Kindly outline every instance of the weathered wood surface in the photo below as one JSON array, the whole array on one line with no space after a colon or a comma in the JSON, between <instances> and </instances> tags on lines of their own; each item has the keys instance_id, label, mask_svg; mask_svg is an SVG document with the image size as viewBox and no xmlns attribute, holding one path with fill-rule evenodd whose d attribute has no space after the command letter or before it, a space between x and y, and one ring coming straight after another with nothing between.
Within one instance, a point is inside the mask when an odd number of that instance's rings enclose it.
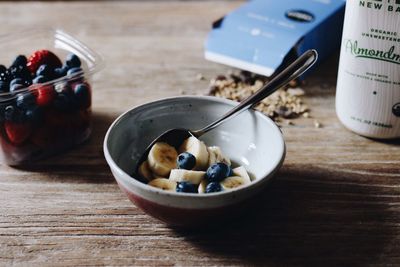
<instances>
[{"instance_id":1,"label":"weathered wood surface","mask_svg":"<svg viewBox=\"0 0 400 267\"><path fill-rule=\"evenodd\" d=\"M217 231L176 231L149 217L132 205L119 190L103 158L102 143L106 129L116 116L129 108L149 101L179 94L183 90L188 94L204 94L208 81L197 81L196 75L201 72L207 79L226 72L228 68L205 61L202 54L202 45L211 22L238 5L236 1L150 2L117 2L0 3L0 21L3 31L14 31L27 26L51 26L60 27L81 39L103 55L107 62L107 68L98 75L94 82L94 134L88 143L68 153L23 169L0 166L0 265L58 266L65 265L135 265L185 266L190 265L334 266L400 266L400 141L378 142L355 135L344 129L335 116L334 103L337 63L337 54L326 62L308 79L306 101L312 108L312 116L323 124L323 128L315 129L312 120L300 119L295 121L295 125L282 127L287 143L287 156L283 167L253 212Z\"/></svg>"}]
</instances>

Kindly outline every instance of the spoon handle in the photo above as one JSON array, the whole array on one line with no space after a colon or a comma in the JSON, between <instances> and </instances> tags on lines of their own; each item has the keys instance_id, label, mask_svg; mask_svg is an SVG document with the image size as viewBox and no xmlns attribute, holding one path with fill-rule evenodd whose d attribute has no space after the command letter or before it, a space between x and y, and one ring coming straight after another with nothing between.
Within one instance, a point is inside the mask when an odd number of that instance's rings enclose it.
<instances>
[{"instance_id":1,"label":"spoon handle","mask_svg":"<svg viewBox=\"0 0 400 267\"><path fill-rule=\"evenodd\" d=\"M284 86L292 80L298 77L308 70L313 64L317 61L318 55L317 51L312 49L307 51L276 76L269 82L260 89L255 93L244 100L238 105L228 112L223 116L219 119L199 130L191 131L194 136L198 137L207 132L213 129L223 123L227 120L240 113L250 108L280 88Z\"/></svg>"}]
</instances>

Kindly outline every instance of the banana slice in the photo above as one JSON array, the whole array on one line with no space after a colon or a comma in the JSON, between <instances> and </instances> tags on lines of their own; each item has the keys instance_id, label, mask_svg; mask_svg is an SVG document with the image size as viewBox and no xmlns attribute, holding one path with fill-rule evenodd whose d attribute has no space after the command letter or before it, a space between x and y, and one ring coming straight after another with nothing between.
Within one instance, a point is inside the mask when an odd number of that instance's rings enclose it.
<instances>
[{"instance_id":1,"label":"banana slice","mask_svg":"<svg viewBox=\"0 0 400 267\"><path fill-rule=\"evenodd\" d=\"M208 183L207 183L206 179L203 179L200 183L198 189L198 193L205 193L206 189Z\"/></svg>"},{"instance_id":2,"label":"banana slice","mask_svg":"<svg viewBox=\"0 0 400 267\"><path fill-rule=\"evenodd\" d=\"M251 181L251 179L248 173L245 168L246 167L240 166L236 168L235 168L232 170L234 175L237 176L243 177L246 181L246 183L250 183Z\"/></svg>"},{"instance_id":3,"label":"banana slice","mask_svg":"<svg viewBox=\"0 0 400 267\"><path fill-rule=\"evenodd\" d=\"M140 165L139 170L139 174L148 181L150 181L154 178L149 166L148 161L145 161Z\"/></svg>"},{"instance_id":4,"label":"banana slice","mask_svg":"<svg viewBox=\"0 0 400 267\"><path fill-rule=\"evenodd\" d=\"M189 182L197 185L201 182L205 175L205 171L196 171L180 169L172 169L170 173L169 179L175 182Z\"/></svg>"},{"instance_id":5,"label":"banana slice","mask_svg":"<svg viewBox=\"0 0 400 267\"><path fill-rule=\"evenodd\" d=\"M207 149L209 153L208 165L210 166L215 163L221 162L225 163L230 166L231 164L231 162L229 158L223 154L221 148L217 146L211 146L207 148Z\"/></svg>"},{"instance_id":6,"label":"banana slice","mask_svg":"<svg viewBox=\"0 0 400 267\"><path fill-rule=\"evenodd\" d=\"M175 148L163 142L158 142L153 145L148 155L148 162L150 170L155 174L163 177L167 177L172 169L176 167L176 159L178 154Z\"/></svg>"},{"instance_id":7,"label":"banana slice","mask_svg":"<svg viewBox=\"0 0 400 267\"><path fill-rule=\"evenodd\" d=\"M156 178L148 183L148 185L161 189L167 191L176 191L176 189L177 183L166 178Z\"/></svg>"},{"instance_id":8,"label":"banana slice","mask_svg":"<svg viewBox=\"0 0 400 267\"><path fill-rule=\"evenodd\" d=\"M207 147L207 150L209 154L208 163L209 167L210 166L216 163L217 163L217 158L215 153L214 153L213 149L210 149L213 147Z\"/></svg>"},{"instance_id":9,"label":"banana slice","mask_svg":"<svg viewBox=\"0 0 400 267\"><path fill-rule=\"evenodd\" d=\"M240 176L232 176L226 178L220 183L223 189L228 190L229 190L243 186L249 183L246 179Z\"/></svg>"},{"instance_id":10,"label":"banana slice","mask_svg":"<svg viewBox=\"0 0 400 267\"><path fill-rule=\"evenodd\" d=\"M208 166L208 159L209 157L206 145L201 141L195 137L191 136L191 137L187 138L180 147L179 150L180 153L184 152L188 152L195 156L196 160L196 164L194 168L194 170L206 170Z\"/></svg>"}]
</instances>

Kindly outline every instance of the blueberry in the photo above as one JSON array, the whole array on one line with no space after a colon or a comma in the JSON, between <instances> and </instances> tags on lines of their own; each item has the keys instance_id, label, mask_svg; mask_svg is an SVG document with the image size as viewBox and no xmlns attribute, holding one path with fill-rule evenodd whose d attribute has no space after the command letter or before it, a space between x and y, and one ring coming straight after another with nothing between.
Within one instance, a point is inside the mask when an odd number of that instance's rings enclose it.
<instances>
[{"instance_id":1,"label":"blueberry","mask_svg":"<svg viewBox=\"0 0 400 267\"><path fill-rule=\"evenodd\" d=\"M73 109L77 106L76 100L74 95L70 93L66 92L63 92L58 94L54 100L53 104L55 108L61 111L69 111Z\"/></svg>"},{"instance_id":2,"label":"blueberry","mask_svg":"<svg viewBox=\"0 0 400 267\"><path fill-rule=\"evenodd\" d=\"M207 169L206 176L209 182L219 182L226 178L226 177L230 176L232 172L230 167L226 164L221 162L220 163L216 163L212 165Z\"/></svg>"},{"instance_id":3,"label":"blueberry","mask_svg":"<svg viewBox=\"0 0 400 267\"><path fill-rule=\"evenodd\" d=\"M14 85L20 85L23 86L17 89L19 89L30 86L31 85L31 81L27 80L23 80L22 78L17 78L13 79L10 83L9 88L10 86L10 91L16 91L11 89Z\"/></svg>"},{"instance_id":4,"label":"blueberry","mask_svg":"<svg viewBox=\"0 0 400 267\"><path fill-rule=\"evenodd\" d=\"M59 78L64 76L68 74L67 73L69 69L69 67L65 65L62 66L62 67L54 69L54 74L56 78Z\"/></svg>"},{"instance_id":5,"label":"blueberry","mask_svg":"<svg viewBox=\"0 0 400 267\"><path fill-rule=\"evenodd\" d=\"M16 103L18 108L28 109L34 106L36 102L36 99L32 92L25 92L17 95Z\"/></svg>"},{"instance_id":6,"label":"blueberry","mask_svg":"<svg viewBox=\"0 0 400 267\"><path fill-rule=\"evenodd\" d=\"M45 77L40 75L40 76L35 77L32 81L33 84L38 84L45 83L47 81Z\"/></svg>"},{"instance_id":7,"label":"blueberry","mask_svg":"<svg viewBox=\"0 0 400 267\"><path fill-rule=\"evenodd\" d=\"M12 84L14 85L10 86L10 92L15 92L19 90L23 89L26 87L22 84Z\"/></svg>"},{"instance_id":8,"label":"blueberry","mask_svg":"<svg viewBox=\"0 0 400 267\"><path fill-rule=\"evenodd\" d=\"M83 76L82 69L78 67L76 68L72 68L67 71L67 76L71 76L74 78L69 77L69 82L73 83L78 82L82 82L83 80Z\"/></svg>"},{"instance_id":9,"label":"blueberry","mask_svg":"<svg viewBox=\"0 0 400 267\"><path fill-rule=\"evenodd\" d=\"M53 79L54 75L54 69L52 69L49 65L45 64L43 64L38 68L36 72L36 76L42 76L49 80Z\"/></svg>"},{"instance_id":10,"label":"blueberry","mask_svg":"<svg viewBox=\"0 0 400 267\"><path fill-rule=\"evenodd\" d=\"M32 107L31 107L25 111L25 116L26 120L30 121L36 124L38 124L43 121L43 111L40 107L34 106Z\"/></svg>"},{"instance_id":11,"label":"blueberry","mask_svg":"<svg viewBox=\"0 0 400 267\"><path fill-rule=\"evenodd\" d=\"M13 79L10 83L10 87L14 85L15 84L23 84L24 82L22 78L17 78Z\"/></svg>"},{"instance_id":12,"label":"blueberry","mask_svg":"<svg viewBox=\"0 0 400 267\"><path fill-rule=\"evenodd\" d=\"M9 105L5 108L4 115L5 120L10 121L16 122L20 122L21 120L21 111L16 107L12 105Z\"/></svg>"},{"instance_id":13,"label":"blueberry","mask_svg":"<svg viewBox=\"0 0 400 267\"><path fill-rule=\"evenodd\" d=\"M76 68L72 68L67 71L67 76L71 76L68 78L70 79L69 82L73 83L78 82L82 82L83 80L83 72L81 68L77 67Z\"/></svg>"},{"instance_id":14,"label":"blueberry","mask_svg":"<svg viewBox=\"0 0 400 267\"><path fill-rule=\"evenodd\" d=\"M12 66L26 66L27 62L27 60L26 56L22 55L18 55L14 60L12 64Z\"/></svg>"},{"instance_id":15,"label":"blueberry","mask_svg":"<svg viewBox=\"0 0 400 267\"><path fill-rule=\"evenodd\" d=\"M90 89L88 85L84 83L80 84L79 84L74 87L74 93L77 99L78 103L80 107L85 108L89 107L91 103L91 94Z\"/></svg>"},{"instance_id":16,"label":"blueberry","mask_svg":"<svg viewBox=\"0 0 400 267\"><path fill-rule=\"evenodd\" d=\"M73 67L75 68L71 68L67 71L67 75L72 75L76 73L80 72L83 70L79 67Z\"/></svg>"},{"instance_id":17,"label":"blueberry","mask_svg":"<svg viewBox=\"0 0 400 267\"><path fill-rule=\"evenodd\" d=\"M180 169L192 170L194 167L196 163L196 159L194 155L190 153L186 152L184 152L180 154L179 155L177 158L177 167Z\"/></svg>"},{"instance_id":18,"label":"blueberry","mask_svg":"<svg viewBox=\"0 0 400 267\"><path fill-rule=\"evenodd\" d=\"M79 68L81 66L81 62L79 58L79 57L72 53L70 53L66 58L66 62L65 62L68 67L71 68Z\"/></svg>"},{"instance_id":19,"label":"blueberry","mask_svg":"<svg viewBox=\"0 0 400 267\"><path fill-rule=\"evenodd\" d=\"M229 169L229 173L227 177L235 176L234 175L233 170L230 166Z\"/></svg>"},{"instance_id":20,"label":"blueberry","mask_svg":"<svg viewBox=\"0 0 400 267\"><path fill-rule=\"evenodd\" d=\"M216 182L211 182L206 186L205 193L219 192L222 191L222 185L221 187L220 183Z\"/></svg>"},{"instance_id":21,"label":"blueberry","mask_svg":"<svg viewBox=\"0 0 400 267\"><path fill-rule=\"evenodd\" d=\"M187 182L179 182L177 183L176 192L191 193L197 193L197 186L191 183Z\"/></svg>"},{"instance_id":22,"label":"blueberry","mask_svg":"<svg viewBox=\"0 0 400 267\"><path fill-rule=\"evenodd\" d=\"M9 121L13 121L14 116L15 112L15 107L11 105L10 105L6 107L4 111L4 115L5 119Z\"/></svg>"}]
</instances>

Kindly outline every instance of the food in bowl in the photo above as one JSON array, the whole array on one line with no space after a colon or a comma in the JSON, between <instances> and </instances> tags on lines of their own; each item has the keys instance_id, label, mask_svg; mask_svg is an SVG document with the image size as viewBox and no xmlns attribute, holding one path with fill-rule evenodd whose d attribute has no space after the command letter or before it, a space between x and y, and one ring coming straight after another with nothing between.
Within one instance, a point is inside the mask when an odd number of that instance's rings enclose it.
<instances>
[{"instance_id":1,"label":"food in bowl","mask_svg":"<svg viewBox=\"0 0 400 267\"><path fill-rule=\"evenodd\" d=\"M234 164L245 166L252 179L251 183L235 190L225 190L218 193L200 194L181 193L175 191L161 190L141 182L139 175L133 175L149 144L153 141L162 133L177 126L187 129L198 129L214 121L237 105L235 102L219 98L206 96L181 96L156 101L135 107L120 115L112 124L107 132L104 142L104 154L107 162L120 188L134 204L148 214L165 222L171 226L191 227L196 229L205 225L214 225L231 220L234 217L242 215L243 211L251 210L260 203L258 198L274 176L283 163L285 155L285 145L281 131L272 120L259 112L252 110L241 113L233 119L205 134L200 138L209 146L219 146L224 154L228 156Z\"/></svg>"},{"instance_id":2,"label":"food in bowl","mask_svg":"<svg viewBox=\"0 0 400 267\"><path fill-rule=\"evenodd\" d=\"M173 191L184 193L211 193L235 189L252 182L249 175L244 166L232 168L230 159L224 155L220 147L216 146L211 146L207 147L205 143L194 136L190 136L189 138L185 139L178 149L168 143L162 142L156 142L151 148L145 161L138 168L141 178L151 186L162 190Z\"/></svg>"},{"instance_id":3,"label":"food in bowl","mask_svg":"<svg viewBox=\"0 0 400 267\"><path fill-rule=\"evenodd\" d=\"M90 127L91 87L82 74L81 61L78 56L72 53L68 54L63 64L57 55L51 51L43 49L33 52L28 58L24 55L18 55L7 69L4 65L0 65L0 133L1 147L7 159L11 164L26 161L40 155L42 151L48 151L62 147L71 142L75 143L87 137ZM48 84L55 80L60 80L60 83Z\"/></svg>"}]
</instances>

